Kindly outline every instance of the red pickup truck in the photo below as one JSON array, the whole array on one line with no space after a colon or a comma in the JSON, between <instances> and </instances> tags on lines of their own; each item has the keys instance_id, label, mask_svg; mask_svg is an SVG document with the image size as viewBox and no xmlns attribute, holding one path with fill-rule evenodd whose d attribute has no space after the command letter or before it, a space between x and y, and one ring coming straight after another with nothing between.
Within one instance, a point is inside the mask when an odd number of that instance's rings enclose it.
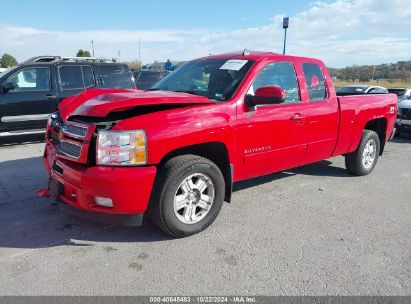
<instances>
[{"instance_id":1,"label":"red pickup truck","mask_svg":"<svg viewBox=\"0 0 411 304\"><path fill-rule=\"evenodd\" d=\"M396 115L396 96L391 94L337 97L330 77L324 64L320 60L261 52L239 52L207 57L188 62L162 80L148 91L136 91L101 89L87 90L62 102L58 112L51 115L48 122L47 139L44 156L44 165L50 177L48 193L62 204L63 208L79 216L94 220L126 225L141 225L144 214L148 214L156 225L168 234L178 237L191 235L207 228L218 215L224 201L230 202L233 183L239 181L315 162L339 155L345 156L347 170L356 176L371 173L393 132Z\"/></svg>"}]
</instances>

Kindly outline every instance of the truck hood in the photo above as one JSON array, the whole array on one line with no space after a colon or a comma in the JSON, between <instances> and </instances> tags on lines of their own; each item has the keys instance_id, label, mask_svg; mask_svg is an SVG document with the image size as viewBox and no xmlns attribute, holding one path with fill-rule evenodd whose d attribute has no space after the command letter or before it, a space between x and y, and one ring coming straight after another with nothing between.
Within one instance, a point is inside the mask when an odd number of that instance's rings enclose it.
<instances>
[{"instance_id":1,"label":"truck hood","mask_svg":"<svg viewBox=\"0 0 411 304\"><path fill-rule=\"evenodd\" d=\"M86 90L77 95L65 99L59 106L59 111L63 120L67 120L71 116L83 116L98 117L102 118L113 112L120 112L142 107L165 105L174 105L177 107L192 105L204 105L214 103L206 97L193 95L185 93L180 93L165 91L133 91L123 90L101 89Z\"/></svg>"}]
</instances>

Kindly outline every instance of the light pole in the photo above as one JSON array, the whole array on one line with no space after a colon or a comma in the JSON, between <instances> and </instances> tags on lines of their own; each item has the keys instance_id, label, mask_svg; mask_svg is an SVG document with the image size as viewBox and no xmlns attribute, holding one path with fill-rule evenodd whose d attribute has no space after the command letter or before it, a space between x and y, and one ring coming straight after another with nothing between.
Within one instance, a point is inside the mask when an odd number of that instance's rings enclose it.
<instances>
[{"instance_id":1,"label":"light pole","mask_svg":"<svg viewBox=\"0 0 411 304\"><path fill-rule=\"evenodd\" d=\"M283 54L284 56L286 52L286 42L287 34L287 30L289 26L289 17L285 17L284 19L283 17L283 21L284 37Z\"/></svg>"},{"instance_id":2,"label":"light pole","mask_svg":"<svg viewBox=\"0 0 411 304\"><path fill-rule=\"evenodd\" d=\"M142 69L141 54L141 40L139 35L139 41L138 39L139 47L138 45L139 49L138 52L139 60L138 58L139 62L139 66L140 70Z\"/></svg>"},{"instance_id":3,"label":"light pole","mask_svg":"<svg viewBox=\"0 0 411 304\"><path fill-rule=\"evenodd\" d=\"M95 56L94 51L94 41L92 38L91 42L92 52L92 57L94 57Z\"/></svg>"}]
</instances>

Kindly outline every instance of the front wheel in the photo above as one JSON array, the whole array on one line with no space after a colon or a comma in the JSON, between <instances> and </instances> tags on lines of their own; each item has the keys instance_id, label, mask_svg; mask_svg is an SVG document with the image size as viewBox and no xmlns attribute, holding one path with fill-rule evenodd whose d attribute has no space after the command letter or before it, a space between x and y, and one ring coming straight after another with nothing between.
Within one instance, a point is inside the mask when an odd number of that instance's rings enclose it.
<instances>
[{"instance_id":1,"label":"front wheel","mask_svg":"<svg viewBox=\"0 0 411 304\"><path fill-rule=\"evenodd\" d=\"M221 209L224 200L225 190L225 182L222 174L218 167L212 162L205 158L193 155L184 155L169 160L159 172L159 175L150 205L149 212L151 218L154 224L166 233L176 237L185 237L199 232L205 229L215 220Z\"/></svg>"},{"instance_id":2,"label":"front wheel","mask_svg":"<svg viewBox=\"0 0 411 304\"><path fill-rule=\"evenodd\" d=\"M347 170L351 173L355 175L361 176L368 175L374 168L377 162L379 156L380 150L380 141L379 137L377 133L371 130L364 130L363 132L361 141L356 151L346 155L345 159L345 163Z\"/></svg>"}]
</instances>

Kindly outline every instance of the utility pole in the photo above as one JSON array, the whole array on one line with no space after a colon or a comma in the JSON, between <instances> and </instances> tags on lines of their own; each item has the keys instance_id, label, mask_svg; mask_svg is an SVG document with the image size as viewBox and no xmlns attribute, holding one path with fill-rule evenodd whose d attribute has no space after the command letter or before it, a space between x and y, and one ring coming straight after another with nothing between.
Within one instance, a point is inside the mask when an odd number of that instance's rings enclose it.
<instances>
[{"instance_id":1,"label":"utility pole","mask_svg":"<svg viewBox=\"0 0 411 304\"><path fill-rule=\"evenodd\" d=\"M94 50L94 41L92 38L91 42L92 52L92 57L96 56L95 55Z\"/></svg>"},{"instance_id":2,"label":"utility pole","mask_svg":"<svg viewBox=\"0 0 411 304\"><path fill-rule=\"evenodd\" d=\"M140 70L142 69L141 54L141 40L139 35L139 55L138 53L139 59L139 64Z\"/></svg>"},{"instance_id":3,"label":"utility pole","mask_svg":"<svg viewBox=\"0 0 411 304\"><path fill-rule=\"evenodd\" d=\"M284 19L283 17L283 21L284 37L283 54L284 56L286 52L286 42L287 34L287 30L289 26L289 17L285 17Z\"/></svg>"}]
</instances>

